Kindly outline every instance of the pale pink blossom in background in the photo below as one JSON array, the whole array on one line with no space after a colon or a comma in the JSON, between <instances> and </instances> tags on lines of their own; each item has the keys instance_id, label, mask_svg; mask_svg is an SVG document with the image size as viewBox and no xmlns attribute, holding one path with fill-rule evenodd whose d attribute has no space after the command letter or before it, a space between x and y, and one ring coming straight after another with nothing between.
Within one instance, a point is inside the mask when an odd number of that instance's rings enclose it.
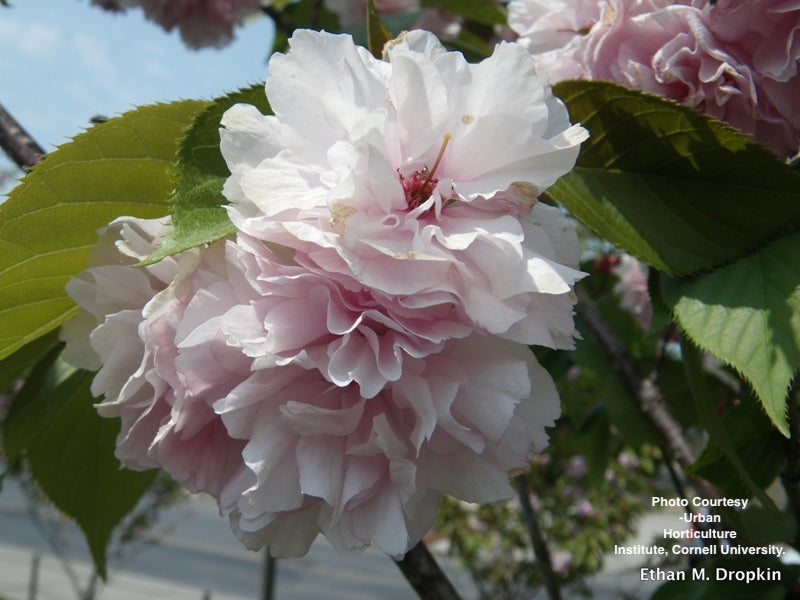
<instances>
[{"instance_id":1,"label":"pale pink blossom in background","mask_svg":"<svg viewBox=\"0 0 800 600\"><path fill-rule=\"evenodd\" d=\"M545 427L552 426L560 411L555 385L527 348L492 337L475 336L452 341L425 359L408 358L401 375L367 399L356 383L330 384L326 368L312 360L315 345L336 339L329 324L342 322L341 306L319 311L319 289L336 289L247 237L191 251L144 268L128 267L148 254L165 227L159 222L120 218L107 229L86 270L70 282L68 292L84 310L61 330L67 344L66 359L77 366L98 370L91 392L104 397L99 414L122 419L116 455L130 468L161 467L186 488L215 495L239 538L251 549L267 545L275 556L302 555L320 531L341 551L358 552L373 542L390 555L402 555L432 526L441 495L446 493L471 502L487 502L512 496L506 472L525 468L532 452L547 446ZM309 356L279 354L287 348L307 347ZM292 283L307 276L313 284Z\"/></svg>"},{"instance_id":2,"label":"pale pink blossom in background","mask_svg":"<svg viewBox=\"0 0 800 600\"><path fill-rule=\"evenodd\" d=\"M223 116L222 150L232 174L224 188L231 220L243 232L294 251L294 260L309 270L339 277L343 286L356 291L366 288L382 311L433 330L449 329L448 337L464 337L473 331L495 334L517 342L569 349L576 334L572 318L573 283L584 274L577 271L578 247L575 231L558 209L538 204L535 198L573 165L586 130L570 124L565 108L536 73L531 57L517 44L499 44L493 56L477 65L467 64L460 53L447 53L432 34L414 30L389 46L386 62L377 60L347 37L299 30L292 39L290 53L272 57L266 94L276 115L263 116L252 106L236 105Z\"/></svg>"},{"instance_id":3,"label":"pale pink blossom in background","mask_svg":"<svg viewBox=\"0 0 800 600\"><path fill-rule=\"evenodd\" d=\"M552 567L554 572L560 574L567 574L573 566L573 555L568 551L555 551L552 555Z\"/></svg>"},{"instance_id":4,"label":"pale pink blossom in background","mask_svg":"<svg viewBox=\"0 0 800 600\"><path fill-rule=\"evenodd\" d=\"M797 62L800 55L800 4L795 0L733 0L711 4L704 0L673 2L669 0L561 0L555 3L538 0L513 0L509 6L509 22L553 82L575 78L607 80L672 99L733 125L785 158L794 155L800 146L800 111L796 110L800 81L797 75Z\"/></svg>"},{"instance_id":5,"label":"pale pink blossom in background","mask_svg":"<svg viewBox=\"0 0 800 600\"><path fill-rule=\"evenodd\" d=\"M617 264L611 267L611 272L619 278L613 289L614 293L620 295L620 306L633 315L644 331L649 331L652 320L652 305L648 287L648 267L629 254L623 254Z\"/></svg>"},{"instance_id":6,"label":"pale pink blossom in background","mask_svg":"<svg viewBox=\"0 0 800 600\"><path fill-rule=\"evenodd\" d=\"M227 45L233 38L234 28L241 25L246 17L260 12L262 2L258 0L92 0L92 3L104 9L114 11L122 11L137 7L142 9L147 19L156 22L168 32L177 27L184 42L192 48L200 48L209 46L220 47Z\"/></svg>"}]
</instances>

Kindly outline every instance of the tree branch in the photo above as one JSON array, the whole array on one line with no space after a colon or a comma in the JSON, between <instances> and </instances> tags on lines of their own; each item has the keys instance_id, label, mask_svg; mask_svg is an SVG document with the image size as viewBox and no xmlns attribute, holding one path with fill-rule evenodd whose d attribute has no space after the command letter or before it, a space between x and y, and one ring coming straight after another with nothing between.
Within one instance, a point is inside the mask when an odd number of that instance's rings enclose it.
<instances>
[{"instance_id":1,"label":"tree branch","mask_svg":"<svg viewBox=\"0 0 800 600\"><path fill-rule=\"evenodd\" d=\"M423 542L419 542L416 546L409 550L403 558L396 563L405 577L421 600L461 600L459 595Z\"/></svg>"},{"instance_id":2,"label":"tree branch","mask_svg":"<svg viewBox=\"0 0 800 600\"><path fill-rule=\"evenodd\" d=\"M0 104L0 146L17 166L27 172L41 160L45 152Z\"/></svg>"},{"instance_id":3,"label":"tree branch","mask_svg":"<svg viewBox=\"0 0 800 600\"><path fill-rule=\"evenodd\" d=\"M553 570L549 550L540 531L530 500L528 487L524 475L519 475L514 478L514 482L519 498L523 516L526 522L529 535L540 572L549 596L550 600L561 600L560 588L555 574Z\"/></svg>"}]
</instances>

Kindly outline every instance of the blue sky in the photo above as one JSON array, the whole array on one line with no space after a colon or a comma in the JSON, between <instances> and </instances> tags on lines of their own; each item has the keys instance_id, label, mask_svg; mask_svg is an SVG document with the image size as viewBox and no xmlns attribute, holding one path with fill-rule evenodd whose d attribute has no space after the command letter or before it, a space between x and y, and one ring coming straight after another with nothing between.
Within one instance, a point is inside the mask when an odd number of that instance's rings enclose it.
<instances>
[{"instance_id":1,"label":"blue sky","mask_svg":"<svg viewBox=\"0 0 800 600\"><path fill-rule=\"evenodd\" d=\"M158 26L145 20L138 8L121 15L106 12L90 5L88 0L11 0L11 8L0 8L0 102L46 150L51 150L88 126L93 115L115 116L137 105L183 98L210 98L245 85L264 80L266 73L266 59L274 30L270 19L258 18L239 29L233 43L222 50L191 51L183 45L176 31L168 34Z\"/></svg>"}]
</instances>

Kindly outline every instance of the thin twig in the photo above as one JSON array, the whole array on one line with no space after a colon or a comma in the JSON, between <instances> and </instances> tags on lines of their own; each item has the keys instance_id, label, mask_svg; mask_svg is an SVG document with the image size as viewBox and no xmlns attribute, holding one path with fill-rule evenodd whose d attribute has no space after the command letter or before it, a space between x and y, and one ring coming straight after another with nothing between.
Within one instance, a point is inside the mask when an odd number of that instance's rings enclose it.
<instances>
[{"instance_id":1,"label":"thin twig","mask_svg":"<svg viewBox=\"0 0 800 600\"><path fill-rule=\"evenodd\" d=\"M514 478L514 483L519 497L522 513L527 525L529 535L540 572L550 600L561 600L560 588L552 564L549 551L539 528L530 500L528 487L524 475L519 475Z\"/></svg>"},{"instance_id":2,"label":"thin twig","mask_svg":"<svg viewBox=\"0 0 800 600\"><path fill-rule=\"evenodd\" d=\"M461 600L459 595L423 542L419 542L416 546L409 550L404 557L396 562L401 571L421 600Z\"/></svg>"},{"instance_id":3,"label":"thin twig","mask_svg":"<svg viewBox=\"0 0 800 600\"><path fill-rule=\"evenodd\" d=\"M0 146L17 166L27 172L41 160L45 152L6 110L1 104L0 106Z\"/></svg>"}]
</instances>

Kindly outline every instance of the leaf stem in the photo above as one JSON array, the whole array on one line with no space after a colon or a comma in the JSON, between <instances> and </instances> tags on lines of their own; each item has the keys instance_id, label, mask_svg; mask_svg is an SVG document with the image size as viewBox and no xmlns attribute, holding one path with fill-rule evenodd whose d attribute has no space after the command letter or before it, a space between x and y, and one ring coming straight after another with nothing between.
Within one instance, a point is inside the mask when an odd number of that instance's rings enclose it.
<instances>
[{"instance_id":1,"label":"leaf stem","mask_svg":"<svg viewBox=\"0 0 800 600\"><path fill-rule=\"evenodd\" d=\"M450 581L422 541L408 551L404 557L396 562L401 571L421 600L462 600Z\"/></svg>"},{"instance_id":2,"label":"leaf stem","mask_svg":"<svg viewBox=\"0 0 800 600\"><path fill-rule=\"evenodd\" d=\"M560 590L557 578L553 569L549 551L540 530L536 516L531 505L528 487L524 475L519 475L514 478L514 482L520 502L522 513L528 528L528 532L540 572L550 600L561 600Z\"/></svg>"}]
</instances>

